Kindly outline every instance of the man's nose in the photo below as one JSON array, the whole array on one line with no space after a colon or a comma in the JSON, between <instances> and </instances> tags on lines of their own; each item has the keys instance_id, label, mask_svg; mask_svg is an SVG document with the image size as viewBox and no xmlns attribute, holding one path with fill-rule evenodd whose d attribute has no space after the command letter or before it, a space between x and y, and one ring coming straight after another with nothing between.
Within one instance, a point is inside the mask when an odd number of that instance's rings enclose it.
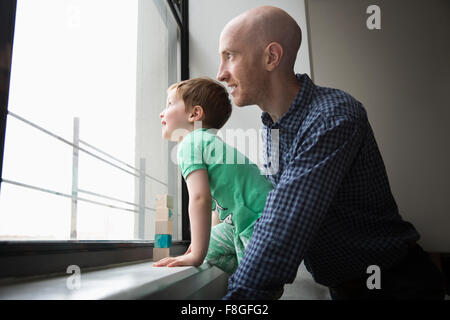
<instances>
[{"instance_id":1,"label":"man's nose","mask_svg":"<svg viewBox=\"0 0 450 320\"><path fill-rule=\"evenodd\" d=\"M163 118L164 116L164 109L160 114L160 118Z\"/></svg>"},{"instance_id":2,"label":"man's nose","mask_svg":"<svg viewBox=\"0 0 450 320\"><path fill-rule=\"evenodd\" d=\"M217 76L217 80L221 82L225 82L229 79L229 75L228 71L223 68L220 66Z\"/></svg>"}]
</instances>

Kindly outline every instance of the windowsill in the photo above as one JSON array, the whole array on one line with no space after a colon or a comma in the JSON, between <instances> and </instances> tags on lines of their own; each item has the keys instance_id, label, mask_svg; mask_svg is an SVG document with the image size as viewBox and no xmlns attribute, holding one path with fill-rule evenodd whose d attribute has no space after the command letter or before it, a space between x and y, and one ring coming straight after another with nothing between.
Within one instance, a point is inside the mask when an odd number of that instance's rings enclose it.
<instances>
[{"instance_id":1,"label":"windowsill","mask_svg":"<svg viewBox=\"0 0 450 320\"><path fill-rule=\"evenodd\" d=\"M176 267L172 268L162 267L153 267L153 261L146 261L124 266L117 266L101 270L81 272L81 289L68 289L67 282L73 274L42 279L37 279L16 283L0 284L0 300L93 300L116 299L122 300L155 299L219 299L226 294L227 275L218 268L205 263L199 267Z\"/></svg>"}]
</instances>

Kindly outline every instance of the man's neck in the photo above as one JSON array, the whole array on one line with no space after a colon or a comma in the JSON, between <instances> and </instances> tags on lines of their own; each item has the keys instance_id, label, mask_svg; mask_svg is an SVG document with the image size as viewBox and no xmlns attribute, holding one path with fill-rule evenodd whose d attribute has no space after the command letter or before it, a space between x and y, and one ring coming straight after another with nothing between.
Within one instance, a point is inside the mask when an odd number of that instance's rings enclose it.
<instances>
[{"instance_id":1,"label":"man's neck","mask_svg":"<svg viewBox=\"0 0 450 320\"><path fill-rule=\"evenodd\" d=\"M274 81L271 85L268 86L269 90L265 96L265 101L258 104L262 111L267 112L271 117L273 122L276 123L289 109L293 101L301 87L295 75L291 77L282 81L278 80Z\"/></svg>"}]
</instances>

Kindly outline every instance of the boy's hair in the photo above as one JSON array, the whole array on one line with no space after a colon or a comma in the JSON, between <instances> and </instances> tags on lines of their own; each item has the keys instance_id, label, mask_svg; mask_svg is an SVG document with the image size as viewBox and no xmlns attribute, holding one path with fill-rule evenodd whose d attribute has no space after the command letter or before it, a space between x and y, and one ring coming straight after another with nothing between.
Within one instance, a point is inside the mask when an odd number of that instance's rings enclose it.
<instances>
[{"instance_id":1,"label":"boy's hair","mask_svg":"<svg viewBox=\"0 0 450 320\"><path fill-rule=\"evenodd\" d=\"M204 111L203 127L219 129L225 124L231 115L232 107L226 88L221 84L209 78L203 77L181 81L170 86L167 91L175 90L175 97L182 99L185 104L186 110L187 112L193 107L198 105L202 107Z\"/></svg>"}]
</instances>

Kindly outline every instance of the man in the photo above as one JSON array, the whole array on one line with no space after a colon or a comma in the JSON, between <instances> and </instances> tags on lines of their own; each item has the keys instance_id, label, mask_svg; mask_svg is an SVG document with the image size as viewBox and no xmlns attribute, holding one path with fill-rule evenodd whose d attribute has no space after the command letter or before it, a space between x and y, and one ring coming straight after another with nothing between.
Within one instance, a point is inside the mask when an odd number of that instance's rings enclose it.
<instances>
[{"instance_id":1,"label":"man","mask_svg":"<svg viewBox=\"0 0 450 320\"><path fill-rule=\"evenodd\" d=\"M416 243L420 236L413 226L401 218L391 192L385 168L364 108L351 96L339 90L315 86L307 75L295 75L293 68L301 41L301 31L295 20L282 10L274 7L266 6L252 9L231 20L221 33L219 50L221 63L217 78L229 86L236 106L257 105L261 108L266 152L268 176L275 189L269 193L263 214L256 224L251 241L237 270L230 278L227 299L272 299L280 297L284 284L293 282L302 259L316 282L328 286L332 299L388 299L419 298L442 299L444 295L443 281L440 273L428 256ZM270 150L272 130L279 130L279 150ZM372 284L367 270L380 271ZM279 166L273 169L271 158Z\"/></svg>"}]
</instances>

